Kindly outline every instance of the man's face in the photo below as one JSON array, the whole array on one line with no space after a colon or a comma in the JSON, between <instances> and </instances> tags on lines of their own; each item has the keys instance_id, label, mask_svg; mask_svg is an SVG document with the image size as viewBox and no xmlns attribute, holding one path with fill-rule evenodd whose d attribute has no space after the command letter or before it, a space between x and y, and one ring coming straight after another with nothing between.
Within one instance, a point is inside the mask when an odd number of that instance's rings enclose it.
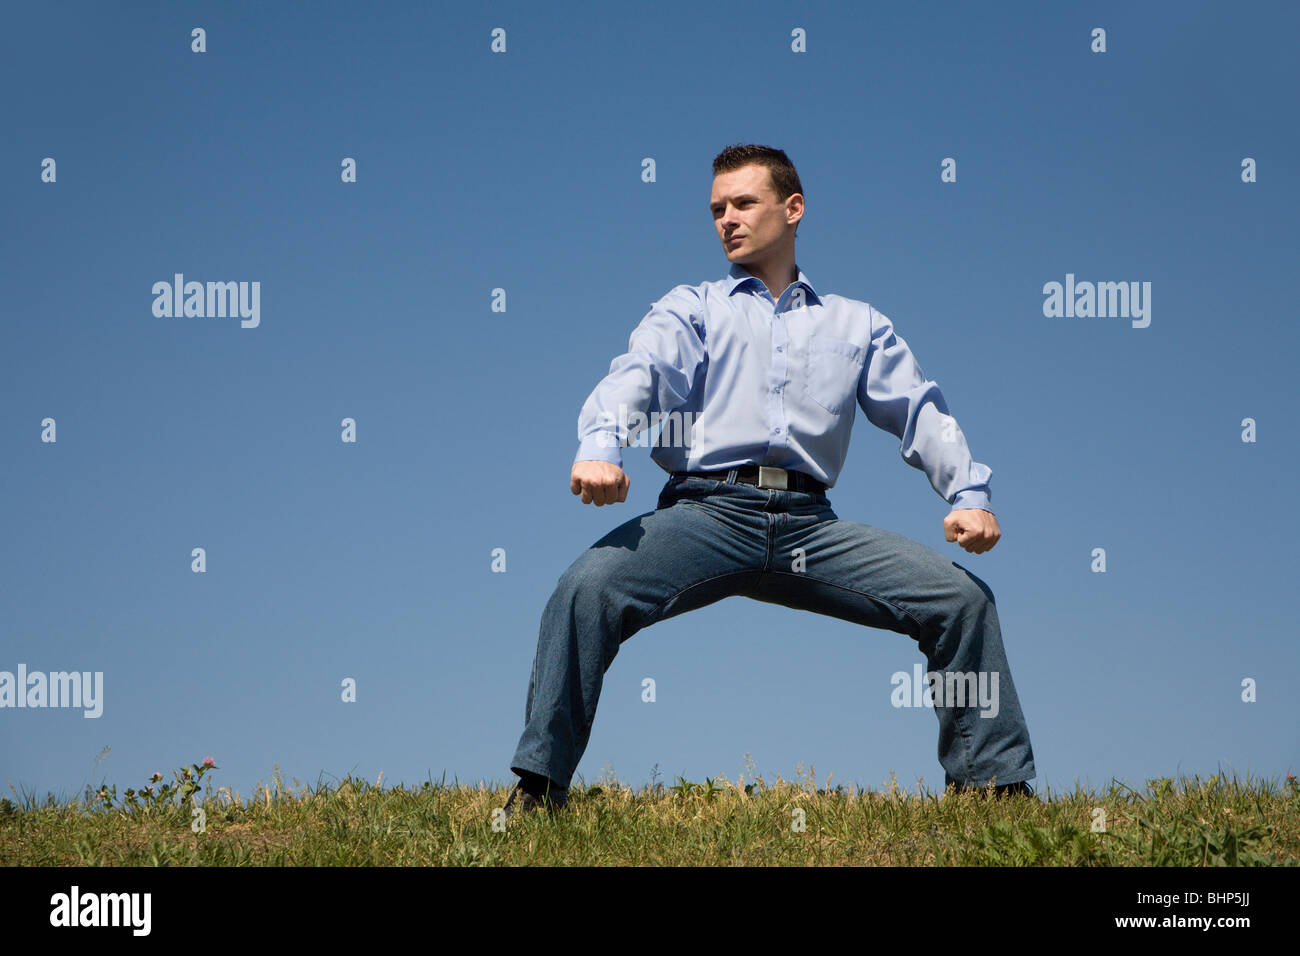
<instances>
[{"instance_id":1,"label":"man's face","mask_svg":"<svg viewBox=\"0 0 1300 956\"><path fill-rule=\"evenodd\" d=\"M743 265L764 260L774 248L786 240L787 230L791 233L789 241L793 241L792 228L803 213L802 196L797 193L778 203L768 168L754 164L715 176L710 199L710 209L725 253L730 261Z\"/></svg>"}]
</instances>

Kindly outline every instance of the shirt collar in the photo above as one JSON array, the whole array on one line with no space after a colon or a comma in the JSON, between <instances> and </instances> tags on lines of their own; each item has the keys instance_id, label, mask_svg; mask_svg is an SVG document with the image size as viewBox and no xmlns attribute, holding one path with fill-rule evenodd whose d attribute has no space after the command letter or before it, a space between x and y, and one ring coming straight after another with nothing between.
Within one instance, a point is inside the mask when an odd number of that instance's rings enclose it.
<instances>
[{"instance_id":1,"label":"shirt collar","mask_svg":"<svg viewBox=\"0 0 1300 956\"><path fill-rule=\"evenodd\" d=\"M729 297L739 288L747 284L751 284L761 288L762 284L759 279L738 263L732 263L727 278L723 280L726 293ZM797 277L794 284L803 285L811 295L811 300L820 305L820 299L805 273L796 264ZM781 290L778 296L785 291Z\"/></svg>"}]
</instances>

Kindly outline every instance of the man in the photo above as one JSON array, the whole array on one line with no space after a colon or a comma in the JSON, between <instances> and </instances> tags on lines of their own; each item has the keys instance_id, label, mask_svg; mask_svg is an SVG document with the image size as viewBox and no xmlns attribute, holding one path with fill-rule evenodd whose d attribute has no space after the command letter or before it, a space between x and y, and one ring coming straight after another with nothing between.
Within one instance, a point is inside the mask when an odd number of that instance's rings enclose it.
<instances>
[{"instance_id":1,"label":"man","mask_svg":"<svg viewBox=\"0 0 1300 956\"><path fill-rule=\"evenodd\" d=\"M857 403L872 423L902 439L901 453L952 507L943 522L946 539L977 555L991 549L1001 537L989 494L990 468L974 462L936 384L928 380L890 321L867 303L817 291L796 264L794 244L804 205L799 177L783 150L753 145L727 147L714 161L710 212L731 267L727 279L671 289L631 333L628 352L617 358L582 408L570 488L586 505L625 502L629 486L620 453L652 416L669 414L651 456L670 476L653 511L629 520L596 542L564 572L544 612L526 702L526 725L510 765L519 778L505 812L563 806L574 771L587 745L603 680L622 642L648 625L736 594L911 635L941 680L929 685L939 723L938 754L948 785L1033 795L1025 781L1036 776L1028 733L1006 661L993 596L983 581L928 547L886 530L838 519L827 498L845 459ZM975 699L974 686L995 689L996 705Z\"/></svg>"}]
</instances>

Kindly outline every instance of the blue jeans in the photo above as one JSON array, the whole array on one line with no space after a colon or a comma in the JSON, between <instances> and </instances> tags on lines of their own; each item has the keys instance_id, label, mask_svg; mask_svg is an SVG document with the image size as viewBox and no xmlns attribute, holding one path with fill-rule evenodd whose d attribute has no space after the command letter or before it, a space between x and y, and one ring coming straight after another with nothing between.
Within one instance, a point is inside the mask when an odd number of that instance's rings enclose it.
<instances>
[{"instance_id":1,"label":"blue jeans","mask_svg":"<svg viewBox=\"0 0 1300 956\"><path fill-rule=\"evenodd\" d=\"M510 765L513 771L538 773L567 789L589 740L604 676L623 642L653 623L737 595L905 634L916 640L931 672L941 672L946 683L930 685L939 726L938 757L948 784L979 787L1025 781L1036 776L1028 732L1006 660L993 595L985 583L944 555L894 532L839 519L824 494L774 490L698 477L669 477L654 511L629 519L596 542L562 574L543 614L526 700L525 727ZM995 691L996 707L981 706L970 676Z\"/></svg>"}]
</instances>

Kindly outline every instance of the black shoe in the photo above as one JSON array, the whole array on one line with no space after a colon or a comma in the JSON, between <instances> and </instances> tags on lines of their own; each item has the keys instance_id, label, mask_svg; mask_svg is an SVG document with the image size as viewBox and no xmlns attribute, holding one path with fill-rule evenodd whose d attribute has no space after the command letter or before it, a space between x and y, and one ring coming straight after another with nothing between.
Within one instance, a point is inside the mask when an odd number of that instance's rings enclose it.
<instances>
[{"instance_id":1,"label":"black shoe","mask_svg":"<svg viewBox=\"0 0 1300 956\"><path fill-rule=\"evenodd\" d=\"M1033 789L1025 780L1007 784L995 785L992 796L995 800L1009 797L1024 797L1036 799ZM970 791L981 797L989 796L987 788L963 787L957 787L955 791L960 792Z\"/></svg>"},{"instance_id":2,"label":"black shoe","mask_svg":"<svg viewBox=\"0 0 1300 956\"><path fill-rule=\"evenodd\" d=\"M504 807L503 818L507 820L517 815L543 809L552 815L567 804L568 790L557 788L548 780L540 788L535 784L529 785L521 778L511 791Z\"/></svg>"},{"instance_id":3,"label":"black shoe","mask_svg":"<svg viewBox=\"0 0 1300 956\"><path fill-rule=\"evenodd\" d=\"M1022 781L1001 785L996 785L994 789L994 799L1017 796L1031 798L1035 798L1034 790L1027 782Z\"/></svg>"}]
</instances>

